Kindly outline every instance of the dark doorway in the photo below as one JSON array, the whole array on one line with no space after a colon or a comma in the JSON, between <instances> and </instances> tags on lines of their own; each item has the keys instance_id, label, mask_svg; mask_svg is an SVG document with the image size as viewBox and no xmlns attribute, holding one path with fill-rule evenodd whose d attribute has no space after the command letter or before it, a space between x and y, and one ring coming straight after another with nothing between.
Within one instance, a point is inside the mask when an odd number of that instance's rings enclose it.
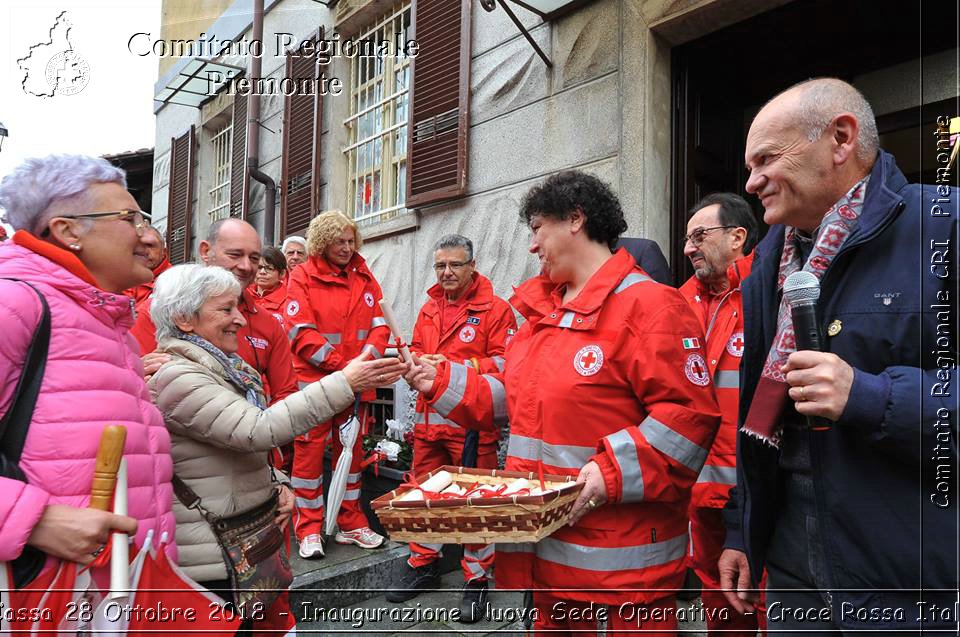
<instances>
[{"instance_id":1,"label":"dark doorway","mask_svg":"<svg viewBox=\"0 0 960 637\"><path fill-rule=\"evenodd\" d=\"M859 75L957 47L957 3L953 0L906 2L899 0L799 0L674 48L672 56L673 96L673 177L671 235L672 269L678 284L693 275L688 261L682 256L687 212L703 195L717 191L731 191L746 196L760 218L763 212L756 197L748 196L743 188L747 177L743 163L745 136L753 116L770 97L795 83L811 77L832 76L851 81ZM883 143L896 155L902 150L894 147L904 145L931 125L933 109L920 107L921 96L914 108L878 118ZM953 108L937 114L958 115Z\"/></svg>"}]
</instances>

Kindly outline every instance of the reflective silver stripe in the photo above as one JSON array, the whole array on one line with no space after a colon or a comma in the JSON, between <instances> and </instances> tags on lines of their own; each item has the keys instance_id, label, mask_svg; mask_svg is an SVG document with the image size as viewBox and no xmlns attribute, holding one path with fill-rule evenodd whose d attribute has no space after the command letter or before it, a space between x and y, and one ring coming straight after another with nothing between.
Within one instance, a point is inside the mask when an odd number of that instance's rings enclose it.
<instances>
[{"instance_id":1,"label":"reflective silver stripe","mask_svg":"<svg viewBox=\"0 0 960 637\"><path fill-rule=\"evenodd\" d=\"M566 311L557 326L564 328L568 328L572 326L575 316L574 312Z\"/></svg>"},{"instance_id":2,"label":"reflective silver stripe","mask_svg":"<svg viewBox=\"0 0 960 637\"><path fill-rule=\"evenodd\" d=\"M716 371L714 378L714 383L717 388L726 388L739 389L739 370L724 370L722 371Z\"/></svg>"},{"instance_id":3,"label":"reflective silver stripe","mask_svg":"<svg viewBox=\"0 0 960 637\"><path fill-rule=\"evenodd\" d=\"M533 543L525 542L519 543L500 543L495 545L495 549L497 552L508 553L531 553L535 552L535 546Z\"/></svg>"},{"instance_id":4,"label":"reflective silver stripe","mask_svg":"<svg viewBox=\"0 0 960 637\"><path fill-rule=\"evenodd\" d=\"M433 406L438 413L442 416L447 417L452 410L459 405L464 396L467 380L467 369L464 365L450 362L450 378L449 383L443 394L436 400Z\"/></svg>"},{"instance_id":5,"label":"reflective silver stripe","mask_svg":"<svg viewBox=\"0 0 960 637\"><path fill-rule=\"evenodd\" d=\"M298 497L295 498L295 503L298 508L307 509L318 509L324 507L324 497L321 495L313 499L309 499Z\"/></svg>"},{"instance_id":6,"label":"reflective silver stripe","mask_svg":"<svg viewBox=\"0 0 960 637\"><path fill-rule=\"evenodd\" d=\"M470 575L470 579L477 578L485 576L485 569L481 566L479 562L469 560L465 558L463 561L463 564Z\"/></svg>"},{"instance_id":7,"label":"reflective silver stripe","mask_svg":"<svg viewBox=\"0 0 960 637\"><path fill-rule=\"evenodd\" d=\"M321 337L322 336L330 343L335 345L341 343L342 337L341 333L321 333Z\"/></svg>"},{"instance_id":8,"label":"reflective silver stripe","mask_svg":"<svg viewBox=\"0 0 960 637\"><path fill-rule=\"evenodd\" d=\"M321 347L309 358L309 362L315 365L319 365L323 363L334 350L334 347L328 342Z\"/></svg>"},{"instance_id":9,"label":"reflective silver stripe","mask_svg":"<svg viewBox=\"0 0 960 637\"><path fill-rule=\"evenodd\" d=\"M355 482L361 479L362 475L362 472L359 472L355 473L349 473L347 477L347 483Z\"/></svg>"},{"instance_id":10,"label":"reflective silver stripe","mask_svg":"<svg viewBox=\"0 0 960 637\"><path fill-rule=\"evenodd\" d=\"M370 350L371 354L374 359L378 359L383 357L383 355L375 346L367 344L363 349L365 351Z\"/></svg>"},{"instance_id":11,"label":"reflective silver stripe","mask_svg":"<svg viewBox=\"0 0 960 637\"><path fill-rule=\"evenodd\" d=\"M685 437L669 428L649 415L639 426L639 430L643 433L650 445L698 474L707 456L708 451L700 447Z\"/></svg>"},{"instance_id":12,"label":"reflective silver stripe","mask_svg":"<svg viewBox=\"0 0 960 637\"><path fill-rule=\"evenodd\" d=\"M631 273L624 278L619 285L615 288L614 293L618 294L635 284L651 280L650 278L639 273Z\"/></svg>"},{"instance_id":13,"label":"reflective silver stripe","mask_svg":"<svg viewBox=\"0 0 960 637\"><path fill-rule=\"evenodd\" d=\"M434 412L430 413L428 418L421 412L417 412L415 416L415 424L421 424L430 426L439 425L451 426L452 427L461 428L460 425L451 420L445 418Z\"/></svg>"},{"instance_id":14,"label":"reflective silver stripe","mask_svg":"<svg viewBox=\"0 0 960 637\"><path fill-rule=\"evenodd\" d=\"M501 356L493 356L492 359L499 371L503 372L505 365L505 358Z\"/></svg>"},{"instance_id":15,"label":"reflective silver stripe","mask_svg":"<svg viewBox=\"0 0 960 637\"><path fill-rule=\"evenodd\" d=\"M437 553L441 551L443 547L443 543L416 543L421 547L430 551Z\"/></svg>"},{"instance_id":16,"label":"reflective silver stripe","mask_svg":"<svg viewBox=\"0 0 960 637\"><path fill-rule=\"evenodd\" d=\"M536 553L539 558L574 568L592 571L612 572L645 568L662 565L683 558L688 544L688 535L684 534L664 541L641 545L611 548L603 547L592 547L566 542L550 537L543 538L536 546Z\"/></svg>"},{"instance_id":17,"label":"reflective silver stripe","mask_svg":"<svg viewBox=\"0 0 960 637\"><path fill-rule=\"evenodd\" d=\"M288 340L293 341L296 336L301 330L306 329L317 329L317 326L314 324L295 324L290 330L288 334Z\"/></svg>"},{"instance_id":18,"label":"reflective silver stripe","mask_svg":"<svg viewBox=\"0 0 960 637\"><path fill-rule=\"evenodd\" d=\"M344 494L343 501L351 501L359 499L360 491L359 487L354 489L347 489Z\"/></svg>"},{"instance_id":19,"label":"reflective silver stripe","mask_svg":"<svg viewBox=\"0 0 960 637\"><path fill-rule=\"evenodd\" d=\"M507 409L505 391L503 384L497 379L490 375L481 375L481 378L487 382L490 388L493 403L494 423L501 424L507 421Z\"/></svg>"},{"instance_id":20,"label":"reflective silver stripe","mask_svg":"<svg viewBox=\"0 0 960 637\"><path fill-rule=\"evenodd\" d=\"M297 384L299 390L303 390L311 384L313 384L310 382L300 381L299 380Z\"/></svg>"},{"instance_id":21,"label":"reflective silver stripe","mask_svg":"<svg viewBox=\"0 0 960 637\"><path fill-rule=\"evenodd\" d=\"M371 330L378 327L382 327L387 326L386 318L378 316L374 316L371 321Z\"/></svg>"},{"instance_id":22,"label":"reflective silver stripe","mask_svg":"<svg viewBox=\"0 0 960 637\"><path fill-rule=\"evenodd\" d=\"M736 467L719 466L711 465L704 465L697 480L697 483L716 483L728 485L736 485L737 481L737 476Z\"/></svg>"},{"instance_id":23,"label":"reflective silver stripe","mask_svg":"<svg viewBox=\"0 0 960 637\"><path fill-rule=\"evenodd\" d=\"M494 551L494 544L487 544L485 545L481 545L475 550L466 546L464 549L464 554L467 559L479 561L487 559L493 555Z\"/></svg>"},{"instance_id":24,"label":"reflective silver stripe","mask_svg":"<svg viewBox=\"0 0 960 637\"><path fill-rule=\"evenodd\" d=\"M583 446L552 444L533 438L512 434L510 436L507 454L512 457L534 461L541 460L546 464L553 466L572 469L578 469L584 466L596 452L595 447Z\"/></svg>"},{"instance_id":25,"label":"reflective silver stripe","mask_svg":"<svg viewBox=\"0 0 960 637\"><path fill-rule=\"evenodd\" d=\"M644 490L642 471L637 452L636 443L627 430L621 430L606 437L612 451L620 468L623 494L621 499L625 502L638 502L643 500Z\"/></svg>"},{"instance_id":26,"label":"reflective silver stripe","mask_svg":"<svg viewBox=\"0 0 960 637\"><path fill-rule=\"evenodd\" d=\"M366 339L370 331L366 330L358 330L356 335L358 341L362 341Z\"/></svg>"},{"instance_id":27,"label":"reflective silver stripe","mask_svg":"<svg viewBox=\"0 0 960 637\"><path fill-rule=\"evenodd\" d=\"M316 489L322 487L322 476L313 479L309 479L296 477L291 477L291 486L296 489L298 488L303 489Z\"/></svg>"}]
</instances>

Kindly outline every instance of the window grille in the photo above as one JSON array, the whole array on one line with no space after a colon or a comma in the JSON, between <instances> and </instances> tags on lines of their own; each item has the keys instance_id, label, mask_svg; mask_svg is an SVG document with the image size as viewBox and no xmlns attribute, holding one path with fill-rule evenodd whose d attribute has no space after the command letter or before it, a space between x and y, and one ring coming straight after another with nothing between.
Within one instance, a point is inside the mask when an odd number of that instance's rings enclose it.
<instances>
[{"instance_id":1,"label":"window grille","mask_svg":"<svg viewBox=\"0 0 960 637\"><path fill-rule=\"evenodd\" d=\"M213 180L213 185L209 191L210 199L210 209L209 214L212 222L230 216L231 175L232 159L232 122L228 122L216 131L211 140L214 161Z\"/></svg>"},{"instance_id":2,"label":"window grille","mask_svg":"<svg viewBox=\"0 0 960 637\"><path fill-rule=\"evenodd\" d=\"M404 55L404 44L409 37L411 12L408 3L401 3L357 40L374 40L378 47L385 42L392 43L389 56L356 56L352 59L350 80L351 114L344 122L349 132L349 145L344 149L348 162L347 206L349 215L361 225L373 224L399 215L405 210L407 137L409 101L410 59Z\"/></svg>"}]
</instances>

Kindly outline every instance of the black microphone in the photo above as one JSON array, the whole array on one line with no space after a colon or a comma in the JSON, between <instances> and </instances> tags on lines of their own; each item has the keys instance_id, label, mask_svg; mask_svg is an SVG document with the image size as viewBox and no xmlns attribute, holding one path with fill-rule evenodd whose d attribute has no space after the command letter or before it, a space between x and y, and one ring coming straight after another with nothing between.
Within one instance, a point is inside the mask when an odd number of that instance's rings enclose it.
<instances>
[{"instance_id":1,"label":"black microphone","mask_svg":"<svg viewBox=\"0 0 960 637\"><path fill-rule=\"evenodd\" d=\"M797 350L823 351L822 337L817 316L817 305L820 293L820 284L816 276L809 272L800 270L790 275L784 281L783 293L790 306ZM824 430L830 427L829 421L821 417L807 416L807 424L810 429L817 430Z\"/></svg>"}]
</instances>

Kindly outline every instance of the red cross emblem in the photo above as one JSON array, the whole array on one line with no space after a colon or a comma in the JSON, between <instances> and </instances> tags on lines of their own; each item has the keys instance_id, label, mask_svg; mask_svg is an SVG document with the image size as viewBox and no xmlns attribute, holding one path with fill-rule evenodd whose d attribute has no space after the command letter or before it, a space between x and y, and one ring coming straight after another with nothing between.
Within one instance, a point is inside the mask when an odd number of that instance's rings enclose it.
<instances>
[{"instance_id":1,"label":"red cross emblem","mask_svg":"<svg viewBox=\"0 0 960 637\"><path fill-rule=\"evenodd\" d=\"M369 307L373 307L374 303L374 297L371 292L366 292L363 297L365 302L368 306Z\"/></svg>"},{"instance_id":2,"label":"red cross emblem","mask_svg":"<svg viewBox=\"0 0 960 637\"><path fill-rule=\"evenodd\" d=\"M690 382L698 386L707 386L710 382L710 378L707 369L706 362L700 354L690 354L686 359L684 371L686 376Z\"/></svg>"},{"instance_id":3,"label":"red cross emblem","mask_svg":"<svg viewBox=\"0 0 960 637\"><path fill-rule=\"evenodd\" d=\"M460 340L465 343L469 343L473 341L476 335L475 329L471 326L467 325L462 328L459 334Z\"/></svg>"},{"instance_id":4,"label":"red cross emblem","mask_svg":"<svg viewBox=\"0 0 960 637\"><path fill-rule=\"evenodd\" d=\"M743 336L743 332L735 332L731 337L726 347L729 354L740 359L743 354L744 345Z\"/></svg>"},{"instance_id":5,"label":"red cross emblem","mask_svg":"<svg viewBox=\"0 0 960 637\"><path fill-rule=\"evenodd\" d=\"M591 376L599 372L603 364L604 358L604 354L598 345L589 345L580 349L574 356L574 366L577 372L583 376Z\"/></svg>"}]
</instances>

